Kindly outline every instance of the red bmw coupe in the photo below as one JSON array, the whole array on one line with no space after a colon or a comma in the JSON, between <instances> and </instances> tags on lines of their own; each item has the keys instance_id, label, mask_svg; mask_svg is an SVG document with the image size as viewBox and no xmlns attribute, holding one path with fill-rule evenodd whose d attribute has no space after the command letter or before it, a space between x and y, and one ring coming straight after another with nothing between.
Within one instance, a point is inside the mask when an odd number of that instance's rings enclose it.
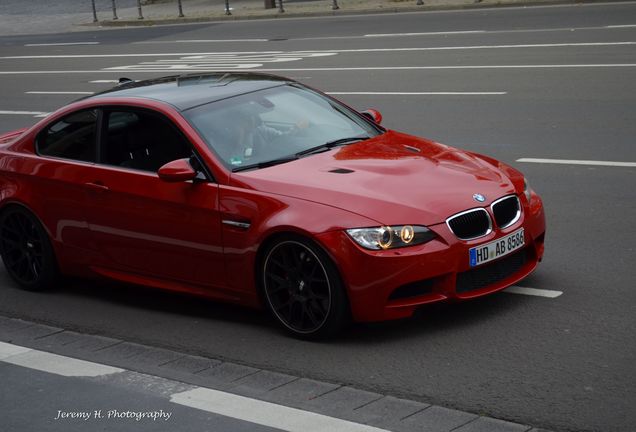
<instances>
[{"instance_id":1,"label":"red bmw coupe","mask_svg":"<svg viewBox=\"0 0 636 432\"><path fill-rule=\"evenodd\" d=\"M41 290L54 286L59 275L109 278L124 282L189 293L254 307L267 307L282 326L298 337L327 337L349 321L378 321L409 317L418 306L436 301L469 299L504 289L528 275L543 257L545 224L542 202L519 171L495 159L382 128L378 111L357 112L325 94L286 78L256 73L212 73L178 76L138 82L123 80L118 87L64 106L34 126L0 136L0 250L7 273L24 289Z\"/></svg>"}]
</instances>

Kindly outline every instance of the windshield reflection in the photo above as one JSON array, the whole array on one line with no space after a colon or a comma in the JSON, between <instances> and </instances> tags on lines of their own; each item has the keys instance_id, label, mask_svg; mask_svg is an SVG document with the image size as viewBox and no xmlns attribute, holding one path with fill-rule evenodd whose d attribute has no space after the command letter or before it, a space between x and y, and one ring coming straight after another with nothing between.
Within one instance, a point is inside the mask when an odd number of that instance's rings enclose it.
<instances>
[{"instance_id":1,"label":"windshield reflection","mask_svg":"<svg viewBox=\"0 0 636 432\"><path fill-rule=\"evenodd\" d=\"M198 131L208 145L228 168L238 171L253 168L259 168L289 161L310 154L314 148L328 147L332 142L345 144L356 141L350 137L372 137L379 134L380 130L362 119L346 107L309 89L295 85L281 85L196 107L185 112L186 117Z\"/></svg>"}]
</instances>

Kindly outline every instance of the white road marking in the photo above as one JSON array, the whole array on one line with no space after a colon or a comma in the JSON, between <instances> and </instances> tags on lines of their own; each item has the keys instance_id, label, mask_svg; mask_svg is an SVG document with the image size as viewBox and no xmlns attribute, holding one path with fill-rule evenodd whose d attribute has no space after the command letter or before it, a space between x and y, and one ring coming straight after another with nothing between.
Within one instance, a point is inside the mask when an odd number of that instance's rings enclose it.
<instances>
[{"instance_id":1,"label":"white road marking","mask_svg":"<svg viewBox=\"0 0 636 432\"><path fill-rule=\"evenodd\" d=\"M636 27L636 24L632 24L628 25L609 25L605 27L610 29L617 28L632 28Z\"/></svg>"},{"instance_id":2,"label":"white road marking","mask_svg":"<svg viewBox=\"0 0 636 432\"><path fill-rule=\"evenodd\" d=\"M75 91L28 91L24 93L26 94L43 95L90 95L94 93L95 92Z\"/></svg>"},{"instance_id":3,"label":"white road marking","mask_svg":"<svg viewBox=\"0 0 636 432\"><path fill-rule=\"evenodd\" d=\"M24 115L41 116L45 116L49 114L49 113L34 111L12 111L0 110L0 115Z\"/></svg>"},{"instance_id":4,"label":"white road marking","mask_svg":"<svg viewBox=\"0 0 636 432\"><path fill-rule=\"evenodd\" d=\"M310 53L299 51L287 52L248 54L220 53L184 56L178 59L162 59L130 65L110 67L105 69L114 70L136 70L159 69L167 71L186 69L192 71L206 70L210 68L223 69L254 69L269 63L293 62L309 58L314 58L332 56L337 53L323 51Z\"/></svg>"},{"instance_id":5,"label":"white road marking","mask_svg":"<svg viewBox=\"0 0 636 432\"><path fill-rule=\"evenodd\" d=\"M438 66L403 66L369 67L335 67L313 68L302 68L258 69L259 71L268 72L297 72L301 71L305 72L336 71L377 71L408 70L451 70L502 69L557 69L566 68L606 68L629 67L636 67L636 63L626 63L624 64L561 64L563 65L551 64L521 65L490 65Z\"/></svg>"},{"instance_id":6,"label":"white road marking","mask_svg":"<svg viewBox=\"0 0 636 432\"><path fill-rule=\"evenodd\" d=\"M397 37L395 36L410 37L415 36L456 35L476 33L485 34L532 33L567 32L582 31L612 30L632 27L619 25L617 26L602 26L580 27L567 27L545 28L514 29L492 30L477 30L467 31L419 33L403 33L371 35L364 35L360 36L356 35L344 36L331 36L299 38L295 38L289 39L294 41L307 40L318 40L341 39L347 40L354 39L363 39L369 37Z\"/></svg>"},{"instance_id":7,"label":"white road marking","mask_svg":"<svg viewBox=\"0 0 636 432\"><path fill-rule=\"evenodd\" d=\"M177 43L209 43L222 42L220 43L227 42L268 42L268 39L192 39L188 40L187 38L182 40L171 41ZM152 41L158 43L166 43L163 41ZM139 43L146 43L144 42L136 42Z\"/></svg>"},{"instance_id":8,"label":"white road marking","mask_svg":"<svg viewBox=\"0 0 636 432\"><path fill-rule=\"evenodd\" d=\"M247 55L268 56L300 56L322 53L329 55L336 53L393 52L426 51L465 50L500 49L516 49L574 47L620 46L629 46L636 45L636 41L620 41L618 42L591 42L569 43L523 44L483 45L475 45L428 47L393 48L372 48L294 51L266 51L224 52L164 53L112 54L80 54L58 55L28 55L0 57L0 60L5 59L64 59L87 58L115 58L138 57L160 57L191 56L243 56Z\"/></svg>"},{"instance_id":9,"label":"white road marking","mask_svg":"<svg viewBox=\"0 0 636 432\"><path fill-rule=\"evenodd\" d=\"M365 34L364 37L390 37L413 36L443 35L466 34L485 33L488 31L482 30L473 30L469 31L459 31L437 32L423 32L415 33L417 32L409 33L396 33L374 34Z\"/></svg>"},{"instance_id":10,"label":"white road marking","mask_svg":"<svg viewBox=\"0 0 636 432\"><path fill-rule=\"evenodd\" d=\"M41 371L69 377L94 377L123 372L125 370L105 365L67 357L27 348L22 347L11 344L0 342L0 361Z\"/></svg>"},{"instance_id":11,"label":"white road marking","mask_svg":"<svg viewBox=\"0 0 636 432\"><path fill-rule=\"evenodd\" d=\"M6 358L25 353L31 351L31 349L11 344L2 342L0 342L0 361L2 361Z\"/></svg>"},{"instance_id":12,"label":"white road marking","mask_svg":"<svg viewBox=\"0 0 636 432\"><path fill-rule=\"evenodd\" d=\"M197 387L189 390L170 395L170 402L201 410L289 432L389 432L384 429L340 419L324 415L211 389ZM81 360L6 343L0 341L0 361L11 364L67 377L97 377L124 372L127 370L100 364Z\"/></svg>"},{"instance_id":13,"label":"white road marking","mask_svg":"<svg viewBox=\"0 0 636 432\"><path fill-rule=\"evenodd\" d=\"M551 159L533 158L521 158L516 160L517 162L528 163L555 164L583 165L594 166L604 166L627 167L636 167L636 162L628 162L606 161L584 160Z\"/></svg>"},{"instance_id":14,"label":"white road marking","mask_svg":"<svg viewBox=\"0 0 636 432\"><path fill-rule=\"evenodd\" d=\"M568 69L591 68L627 68L636 67L636 63L623 63L619 64L564 64L560 65L550 64L522 65L476 65L454 66L398 66L376 67L344 67L302 68L273 68L253 69L254 71L269 72L325 72L348 71L383 71L406 70L477 70L481 69L485 70L492 69ZM155 69L125 69L79 70L60 70L0 71L0 75L76 74L116 73L124 70L128 73L158 73L165 72L168 70L157 68ZM184 69L172 68L167 71L174 72L192 72L192 69ZM197 70L210 72L223 70L225 69L216 68L204 68Z\"/></svg>"},{"instance_id":15,"label":"white road marking","mask_svg":"<svg viewBox=\"0 0 636 432\"><path fill-rule=\"evenodd\" d=\"M564 293L561 291L551 290L547 290L531 288L515 286L507 287L503 292L517 294L535 296L550 298L555 298L560 296Z\"/></svg>"},{"instance_id":16,"label":"white road marking","mask_svg":"<svg viewBox=\"0 0 636 432\"><path fill-rule=\"evenodd\" d=\"M508 92L326 92L327 94L332 95L403 95L407 96L414 95L506 95Z\"/></svg>"},{"instance_id":17,"label":"white road marking","mask_svg":"<svg viewBox=\"0 0 636 432\"><path fill-rule=\"evenodd\" d=\"M627 46L636 45L635 41L622 41L618 42L591 42L569 43L521 44L485 45L446 46L436 47L419 47L397 48L375 48L353 49L332 50L331 52L343 53L356 52L390 52L429 51L466 50L499 49L508 49L549 48L574 47L616 46ZM304 51L307 52L317 52L315 51Z\"/></svg>"},{"instance_id":18,"label":"white road marking","mask_svg":"<svg viewBox=\"0 0 636 432\"><path fill-rule=\"evenodd\" d=\"M100 43L98 42L74 42L72 43L48 43L30 44L26 44L23 46L30 47L35 47L54 46L64 46L85 45L97 45Z\"/></svg>"},{"instance_id":19,"label":"white road marking","mask_svg":"<svg viewBox=\"0 0 636 432\"><path fill-rule=\"evenodd\" d=\"M280 51L242 51L238 52L196 52L186 53L182 52L176 53L132 53L110 54L80 54L58 55L36 55L10 56L0 57L0 59L65 59L88 58L110 58L143 57L159 57L182 56L224 55L262 55L287 54L297 52L295 51L286 52ZM305 51L297 51L301 53ZM319 51L311 51L314 52L321 52ZM331 51L323 51L326 52L333 52Z\"/></svg>"},{"instance_id":20,"label":"white road marking","mask_svg":"<svg viewBox=\"0 0 636 432\"><path fill-rule=\"evenodd\" d=\"M206 388L197 388L180 393L173 394L169 400L174 403L265 426L290 432L388 432L383 429L339 419L298 409L236 395Z\"/></svg>"}]
</instances>

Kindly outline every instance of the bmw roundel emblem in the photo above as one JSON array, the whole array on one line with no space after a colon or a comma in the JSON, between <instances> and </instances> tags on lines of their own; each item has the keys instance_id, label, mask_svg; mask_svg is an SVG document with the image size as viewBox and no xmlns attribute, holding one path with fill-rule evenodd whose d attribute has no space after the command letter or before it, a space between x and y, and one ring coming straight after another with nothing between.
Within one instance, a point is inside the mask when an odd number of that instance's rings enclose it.
<instances>
[{"instance_id":1,"label":"bmw roundel emblem","mask_svg":"<svg viewBox=\"0 0 636 432\"><path fill-rule=\"evenodd\" d=\"M477 193L473 195L473 199L478 202L483 202L487 199L486 198L484 195Z\"/></svg>"}]
</instances>

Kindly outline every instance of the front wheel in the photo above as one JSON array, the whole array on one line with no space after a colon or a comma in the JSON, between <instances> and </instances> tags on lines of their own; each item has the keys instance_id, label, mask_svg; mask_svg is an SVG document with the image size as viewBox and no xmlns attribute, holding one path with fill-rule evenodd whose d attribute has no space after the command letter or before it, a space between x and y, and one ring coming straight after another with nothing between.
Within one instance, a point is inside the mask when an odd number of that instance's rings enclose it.
<instances>
[{"instance_id":1,"label":"front wheel","mask_svg":"<svg viewBox=\"0 0 636 432\"><path fill-rule=\"evenodd\" d=\"M0 252L6 269L12 278L24 289L36 291L47 289L52 287L57 279L58 272L54 253L46 232L36 217L21 207L15 206L4 210L0 216Z\"/></svg>"},{"instance_id":2,"label":"front wheel","mask_svg":"<svg viewBox=\"0 0 636 432\"><path fill-rule=\"evenodd\" d=\"M292 236L281 238L266 249L261 271L263 292L268 307L276 319L295 336L308 339L316 339L331 335L343 328L347 320L349 312L347 299L344 288L336 268L324 251L312 242L301 237Z\"/></svg>"}]
</instances>

